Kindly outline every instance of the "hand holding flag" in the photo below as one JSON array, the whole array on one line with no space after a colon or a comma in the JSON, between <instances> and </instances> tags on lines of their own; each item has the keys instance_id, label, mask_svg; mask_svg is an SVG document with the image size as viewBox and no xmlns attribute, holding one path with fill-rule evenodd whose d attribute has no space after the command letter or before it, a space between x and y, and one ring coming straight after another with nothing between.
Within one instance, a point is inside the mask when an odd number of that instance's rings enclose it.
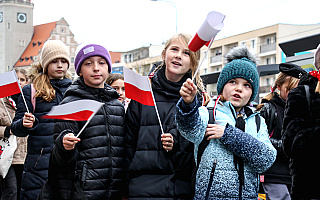
<instances>
[{"instance_id":1,"label":"hand holding flag","mask_svg":"<svg viewBox=\"0 0 320 200\"><path fill-rule=\"evenodd\" d=\"M83 121L87 121L80 131L76 137L77 137L81 134L84 129L88 124L92 118L101 107L104 103L101 103L97 101L93 100L83 99L85 100L79 100L60 105L54 106L52 108L49 113L45 114L47 115L42 116L42 118L47 119L59 119L66 120Z\"/></svg>"}]
</instances>

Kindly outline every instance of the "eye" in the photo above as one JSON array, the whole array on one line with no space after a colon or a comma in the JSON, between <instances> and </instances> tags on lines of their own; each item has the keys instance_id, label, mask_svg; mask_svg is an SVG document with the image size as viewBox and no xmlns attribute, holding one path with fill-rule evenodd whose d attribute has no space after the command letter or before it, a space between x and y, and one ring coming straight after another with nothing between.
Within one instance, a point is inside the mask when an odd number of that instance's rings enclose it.
<instances>
[{"instance_id":1,"label":"eye","mask_svg":"<svg viewBox=\"0 0 320 200\"><path fill-rule=\"evenodd\" d=\"M251 88L251 85L248 83L247 83L243 85L246 86L244 87Z\"/></svg>"},{"instance_id":2,"label":"eye","mask_svg":"<svg viewBox=\"0 0 320 200\"><path fill-rule=\"evenodd\" d=\"M103 60L98 63L101 65L107 64L106 63L106 61Z\"/></svg>"},{"instance_id":3,"label":"eye","mask_svg":"<svg viewBox=\"0 0 320 200\"><path fill-rule=\"evenodd\" d=\"M21 77L20 82L24 82L25 80L26 79L22 78Z\"/></svg>"},{"instance_id":4,"label":"eye","mask_svg":"<svg viewBox=\"0 0 320 200\"><path fill-rule=\"evenodd\" d=\"M173 46L171 50L174 51L178 51L178 48L174 47Z\"/></svg>"},{"instance_id":5,"label":"eye","mask_svg":"<svg viewBox=\"0 0 320 200\"><path fill-rule=\"evenodd\" d=\"M57 63L57 59L53 59L55 60L52 60L52 63Z\"/></svg>"},{"instance_id":6,"label":"eye","mask_svg":"<svg viewBox=\"0 0 320 200\"><path fill-rule=\"evenodd\" d=\"M62 63L67 63L67 60L63 59L62 60L61 59Z\"/></svg>"},{"instance_id":7,"label":"eye","mask_svg":"<svg viewBox=\"0 0 320 200\"><path fill-rule=\"evenodd\" d=\"M185 51L184 54L190 56L190 52L189 51Z\"/></svg>"},{"instance_id":8,"label":"eye","mask_svg":"<svg viewBox=\"0 0 320 200\"><path fill-rule=\"evenodd\" d=\"M236 82L236 81L232 79L227 83L235 84Z\"/></svg>"},{"instance_id":9,"label":"eye","mask_svg":"<svg viewBox=\"0 0 320 200\"><path fill-rule=\"evenodd\" d=\"M125 91L125 88L123 86L122 90Z\"/></svg>"},{"instance_id":10,"label":"eye","mask_svg":"<svg viewBox=\"0 0 320 200\"><path fill-rule=\"evenodd\" d=\"M84 63L86 64L84 65L88 66L92 64L92 62L89 61Z\"/></svg>"}]
</instances>

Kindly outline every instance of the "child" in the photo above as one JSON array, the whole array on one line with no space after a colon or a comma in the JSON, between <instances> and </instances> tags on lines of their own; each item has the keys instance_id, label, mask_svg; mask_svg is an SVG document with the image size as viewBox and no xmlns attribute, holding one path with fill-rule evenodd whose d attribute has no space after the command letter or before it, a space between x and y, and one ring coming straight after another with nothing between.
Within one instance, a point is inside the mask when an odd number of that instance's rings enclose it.
<instances>
[{"instance_id":1,"label":"child","mask_svg":"<svg viewBox=\"0 0 320 200\"><path fill-rule=\"evenodd\" d=\"M64 43L58 40L50 40L44 43L40 57L40 62L32 66L33 73L35 77L32 84L36 92L34 97L31 97L31 85L28 85L23 88L23 93L30 113L27 112L23 99L19 97L16 114L11 127L13 134L19 137L24 137L28 136L28 141L27 156L25 162L21 188L21 200L28 199L36 199L44 183L48 176L49 159L53 145L53 139L52 137L54 121L49 119L42 119L41 116L46 114L51 110L52 106L58 105L62 99L64 93L71 83L71 80L67 78L67 71L69 67L70 61L68 49ZM36 98L35 109L33 107L31 98Z\"/></svg>"},{"instance_id":2,"label":"child","mask_svg":"<svg viewBox=\"0 0 320 200\"><path fill-rule=\"evenodd\" d=\"M162 62L156 64L155 68L150 75L154 97L156 102L164 132L164 134L162 134L155 110L156 107L143 105L131 99L126 115L126 147L129 183L129 198L146 199L192 199L191 176L194 165L193 153L193 144L184 139L176 128L174 117L175 113L175 106L180 97L179 92L180 88L187 78L191 78L198 65L200 54L189 51L188 46L191 36L183 34L177 34L167 41L164 49L162 53ZM199 74L196 79L199 87L203 90L203 86Z\"/></svg>"},{"instance_id":3,"label":"child","mask_svg":"<svg viewBox=\"0 0 320 200\"><path fill-rule=\"evenodd\" d=\"M123 75L118 73L113 73L115 74L110 74L105 82L109 85L114 89L117 91L120 96L118 99L124 106L125 110L126 111L129 104L130 100L127 99L125 93L124 81L124 77Z\"/></svg>"},{"instance_id":4,"label":"child","mask_svg":"<svg viewBox=\"0 0 320 200\"><path fill-rule=\"evenodd\" d=\"M268 169L273 163L276 157L276 152L269 140L266 124L262 118L257 120L255 116L256 115L248 105L257 96L259 85L259 78L253 56L246 47L235 47L226 55L228 62L222 70L217 83L217 91L221 98L209 103L207 107L214 107L213 116L215 120L215 124L208 124L209 117L207 108L199 105L195 97L197 90L190 78L184 83L180 91L182 97L177 104L177 111L176 118L178 129L182 135L195 144L195 155L197 155L198 148L203 139L210 141L203 153L198 169L196 178L195 199L257 199L258 195L258 174Z\"/></svg>"},{"instance_id":5,"label":"child","mask_svg":"<svg viewBox=\"0 0 320 200\"><path fill-rule=\"evenodd\" d=\"M22 179L23 166L27 152L27 137L17 137L17 148L14 154L11 166L10 167L7 175L3 180L0 176L0 189L2 192L1 199L20 199L21 177ZM21 94L20 93L10 96L12 97L7 97L3 98L4 105L1 101L0 104L0 137L9 137L12 133L10 129L11 127L11 119L13 119L16 111L16 103L18 102L18 98ZM21 87L22 89L28 83L27 72L25 69L20 69L16 68L15 70Z\"/></svg>"},{"instance_id":6,"label":"child","mask_svg":"<svg viewBox=\"0 0 320 200\"><path fill-rule=\"evenodd\" d=\"M65 93L65 97L61 104L84 99L89 99L98 101L104 104L92 119L81 134L79 138L75 137L86 122L84 121L63 121L55 123L54 129L55 137L55 145L53 148L49 172L49 178L50 184L53 189L51 199L85 199L90 200L113 199L121 199L123 194L123 182L125 177L124 160L124 108L120 101L118 100L119 96L115 90L105 83L105 81L112 69L110 53L104 47L96 44L80 44L77 49L77 53L75 61L75 68L77 73L80 77L73 83Z\"/></svg>"},{"instance_id":7,"label":"child","mask_svg":"<svg viewBox=\"0 0 320 200\"><path fill-rule=\"evenodd\" d=\"M289 93L286 105L284 121L283 122L283 135L282 137L284 153L290 158L290 168L292 176L291 198L294 200L303 199L320 199L320 177L319 168L316 162L320 154L319 144L320 138L319 130L320 130L320 83L320 76L318 71L313 71L301 77L298 86ZM318 70L320 67L320 46L319 44L314 57L314 65Z\"/></svg>"},{"instance_id":8,"label":"child","mask_svg":"<svg viewBox=\"0 0 320 200\"><path fill-rule=\"evenodd\" d=\"M301 75L306 73L302 68L296 65L288 63L281 63L279 66L280 73L271 89L271 93L270 93L262 99L262 104L258 105L256 109L261 109L260 114L265 120L268 128L268 132L270 137L271 142L277 151L277 158L275 162L270 169L265 172L261 177L261 184L266 195L267 199L276 199L291 200L290 195L291 177L289 167L289 159L285 155L283 151L283 147L281 139L281 133L283 121L285 105L289 91L296 87L299 81L299 74ZM278 90L279 94L275 91Z\"/></svg>"}]
</instances>

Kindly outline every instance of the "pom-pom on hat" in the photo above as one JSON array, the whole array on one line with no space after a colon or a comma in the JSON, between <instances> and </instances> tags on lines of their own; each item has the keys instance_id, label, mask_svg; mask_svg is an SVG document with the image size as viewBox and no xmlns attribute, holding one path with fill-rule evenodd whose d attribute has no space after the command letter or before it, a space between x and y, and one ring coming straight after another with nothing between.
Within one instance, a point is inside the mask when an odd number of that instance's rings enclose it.
<instances>
[{"instance_id":1,"label":"pom-pom on hat","mask_svg":"<svg viewBox=\"0 0 320 200\"><path fill-rule=\"evenodd\" d=\"M222 70L219 76L217 84L217 90L218 94L221 94L226 83L230 80L236 78L242 78L246 80L251 84L252 88L252 95L249 101L251 101L250 102L254 100L258 93L259 85L259 76L257 70L255 58L254 54L250 52L247 48L248 47L241 46L239 47L235 47L229 51L230 52L226 55L227 63Z\"/></svg>"},{"instance_id":2,"label":"pom-pom on hat","mask_svg":"<svg viewBox=\"0 0 320 200\"><path fill-rule=\"evenodd\" d=\"M68 62L68 66L70 66L70 57L68 49L66 45L60 40L49 40L44 43L40 56L40 61L43 71L43 73L46 73L48 65L54 60L59 58L63 58L64 59Z\"/></svg>"},{"instance_id":3,"label":"pom-pom on hat","mask_svg":"<svg viewBox=\"0 0 320 200\"><path fill-rule=\"evenodd\" d=\"M80 75L81 67L83 63L87 58L95 56L100 56L104 58L108 64L108 72L111 73L112 69L112 64L111 57L108 51L105 47L96 44L82 43L77 48L76 53L75 64L75 68L77 75Z\"/></svg>"}]
</instances>

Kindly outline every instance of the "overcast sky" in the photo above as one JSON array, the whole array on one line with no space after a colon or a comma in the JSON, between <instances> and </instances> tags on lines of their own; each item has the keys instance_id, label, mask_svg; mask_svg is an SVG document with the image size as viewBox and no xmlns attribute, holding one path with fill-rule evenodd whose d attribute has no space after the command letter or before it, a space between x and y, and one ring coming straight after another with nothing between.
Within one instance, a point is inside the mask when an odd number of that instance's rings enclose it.
<instances>
[{"instance_id":1,"label":"overcast sky","mask_svg":"<svg viewBox=\"0 0 320 200\"><path fill-rule=\"evenodd\" d=\"M296 24L311 24L320 23L320 0L244 0L172 0L173 4L165 1L135 0L31 0L34 4L34 25L57 21L64 17L69 24L77 42L96 42L105 45L109 51L126 51L151 44L160 44L175 34L176 24L176 14L175 5L177 9L177 25L178 33L182 32L194 35L199 28L210 11L217 11L226 15L224 29L217 35L217 39L234 35L279 23Z\"/></svg>"}]
</instances>

